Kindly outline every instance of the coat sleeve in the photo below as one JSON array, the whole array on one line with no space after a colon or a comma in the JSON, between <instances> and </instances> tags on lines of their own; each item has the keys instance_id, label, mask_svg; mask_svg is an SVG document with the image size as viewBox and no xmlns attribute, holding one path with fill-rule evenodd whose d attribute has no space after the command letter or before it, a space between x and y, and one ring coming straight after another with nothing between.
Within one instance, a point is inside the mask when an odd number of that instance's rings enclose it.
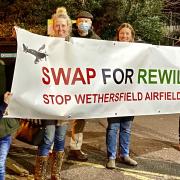
<instances>
[{"instance_id":1,"label":"coat sleeve","mask_svg":"<svg viewBox=\"0 0 180 180\"><path fill-rule=\"evenodd\" d=\"M3 116L3 114L7 106L7 104L3 102L0 106L0 120Z\"/></svg>"}]
</instances>

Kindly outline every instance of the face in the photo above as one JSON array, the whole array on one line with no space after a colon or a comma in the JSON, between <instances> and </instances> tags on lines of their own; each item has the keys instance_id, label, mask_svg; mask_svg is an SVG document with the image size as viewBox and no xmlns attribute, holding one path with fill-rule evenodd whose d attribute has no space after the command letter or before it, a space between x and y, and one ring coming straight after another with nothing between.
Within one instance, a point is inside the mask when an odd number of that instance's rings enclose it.
<instances>
[{"instance_id":1,"label":"face","mask_svg":"<svg viewBox=\"0 0 180 180\"><path fill-rule=\"evenodd\" d=\"M69 28L68 26L67 19L61 18L57 18L53 20L55 21L54 22L53 29L56 37L60 37L64 38L68 36L69 32Z\"/></svg>"},{"instance_id":2,"label":"face","mask_svg":"<svg viewBox=\"0 0 180 180\"><path fill-rule=\"evenodd\" d=\"M81 31L87 31L91 28L92 22L92 20L88 18L78 18L77 21L77 26L80 32ZM85 28L82 28L83 27Z\"/></svg>"},{"instance_id":3,"label":"face","mask_svg":"<svg viewBox=\"0 0 180 180\"><path fill-rule=\"evenodd\" d=\"M132 33L130 29L125 27L123 28L119 31L119 41L128 42L132 42L133 40Z\"/></svg>"}]
</instances>

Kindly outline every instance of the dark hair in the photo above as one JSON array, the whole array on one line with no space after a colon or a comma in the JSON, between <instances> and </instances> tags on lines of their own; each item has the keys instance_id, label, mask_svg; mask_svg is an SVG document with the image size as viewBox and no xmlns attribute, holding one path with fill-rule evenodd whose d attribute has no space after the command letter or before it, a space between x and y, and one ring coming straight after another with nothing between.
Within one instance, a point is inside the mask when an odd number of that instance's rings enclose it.
<instances>
[{"instance_id":1,"label":"dark hair","mask_svg":"<svg viewBox=\"0 0 180 180\"><path fill-rule=\"evenodd\" d=\"M120 25L117 30L116 36L116 40L119 41L119 31L124 28L127 28L131 30L132 38L134 42L135 34L135 32L132 26L128 23L124 23Z\"/></svg>"}]
</instances>

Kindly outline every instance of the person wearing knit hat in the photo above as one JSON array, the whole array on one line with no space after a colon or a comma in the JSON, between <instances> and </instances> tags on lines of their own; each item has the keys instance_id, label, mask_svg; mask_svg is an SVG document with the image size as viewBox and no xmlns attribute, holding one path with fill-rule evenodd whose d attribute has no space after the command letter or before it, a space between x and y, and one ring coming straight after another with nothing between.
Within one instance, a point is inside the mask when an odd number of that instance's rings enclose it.
<instances>
[{"instance_id":1,"label":"person wearing knit hat","mask_svg":"<svg viewBox=\"0 0 180 180\"><path fill-rule=\"evenodd\" d=\"M70 143L70 150L68 154L68 158L69 160L86 161L88 160L88 155L84 153L81 149L81 148L83 141L83 132L85 124L85 120L83 119L73 120L72 133ZM72 37L86 38L93 39L100 39L100 37L93 31L92 26L93 15L90 13L86 11L82 11L80 12L79 12L76 18L76 25L72 30Z\"/></svg>"}]
</instances>

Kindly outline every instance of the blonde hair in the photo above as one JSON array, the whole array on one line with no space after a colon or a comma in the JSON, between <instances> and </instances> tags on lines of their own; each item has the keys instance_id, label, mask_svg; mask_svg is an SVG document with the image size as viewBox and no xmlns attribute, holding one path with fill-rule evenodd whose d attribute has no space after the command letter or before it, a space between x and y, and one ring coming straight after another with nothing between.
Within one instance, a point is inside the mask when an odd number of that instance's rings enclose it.
<instances>
[{"instance_id":1,"label":"blonde hair","mask_svg":"<svg viewBox=\"0 0 180 180\"><path fill-rule=\"evenodd\" d=\"M56 13L52 15L53 24L54 24L54 20L56 20L58 18L62 18L67 20L67 24L69 27L69 35L71 33L72 29L72 22L70 18L67 13L67 11L65 7L59 7L56 9Z\"/></svg>"},{"instance_id":2,"label":"blonde hair","mask_svg":"<svg viewBox=\"0 0 180 180\"><path fill-rule=\"evenodd\" d=\"M67 11L65 7L59 7L56 9L56 13L57 15L60 14L66 14L67 16Z\"/></svg>"},{"instance_id":3,"label":"blonde hair","mask_svg":"<svg viewBox=\"0 0 180 180\"><path fill-rule=\"evenodd\" d=\"M124 23L120 25L117 30L116 37L117 41L119 41L119 33L121 29L126 28L130 29L131 31L132 39L132 43L134 41L135 37L135 32L132 26L128 23Z\"/></svg>"}]
</instances>

